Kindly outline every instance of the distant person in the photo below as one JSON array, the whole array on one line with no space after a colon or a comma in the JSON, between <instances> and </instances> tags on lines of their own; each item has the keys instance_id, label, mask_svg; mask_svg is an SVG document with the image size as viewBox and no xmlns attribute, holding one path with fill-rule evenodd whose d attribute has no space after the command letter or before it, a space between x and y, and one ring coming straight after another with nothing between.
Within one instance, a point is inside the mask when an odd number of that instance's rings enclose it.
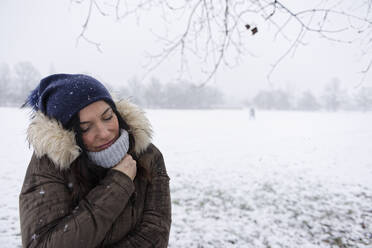
<instances>
[{"instance_id":1,"label":"distant person","mask_svg":"<svg viewBox=\"0 0 372 248\"><path fill-rule=\"evenodd\" d=\"M25 104L33 107L34 115L27 131L27 138L34 150L24 181L19 202L22 243L23 247L66 247L70 248L117 247L167 247L171 222L171 207L169 185L169 180L161 153L151 142L152 131L148 120L139 108L125 101L115 102L105 87L96 79L85 75L55 74L42 79L36 89L32 91Z\"/></svg>"},{"instance_id":2,"label":"distant person","mask_svg":"<svg viewBox=\"0 0 372 248\"><path fill-rule=\"evenodd\" d=\"M252 106L252 108L250 108L250 119L253 119L254 121L255 117L255 110Z\"/></svg>"}]
</instances>

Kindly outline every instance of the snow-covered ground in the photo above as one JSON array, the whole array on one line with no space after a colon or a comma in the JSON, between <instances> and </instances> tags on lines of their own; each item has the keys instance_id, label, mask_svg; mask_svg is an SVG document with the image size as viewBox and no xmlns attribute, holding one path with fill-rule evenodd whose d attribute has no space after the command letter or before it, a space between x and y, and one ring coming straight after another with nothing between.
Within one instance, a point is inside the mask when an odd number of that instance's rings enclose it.
<instances>
[{"instance_id":1,"label":"snow-covered ground","mask_svg":"<svg viewBox=\"0 0 372 248\"><path fill-rule=\"evenodd\" d=\"M154 142L163 153L171 180L173 219L169 247L358 247L372 247L372 113L344 112L335 113L271 112L258 112L256 120L249 120L249 110L194 110L190 111L164 110L147 110L155 131ZM18 196L26 168L32 152L25 141L25 131L28 124L28 111L11 108L0 108L0 138L0 247L20 247L18 209Z\"/></svg>"}]
</instances>

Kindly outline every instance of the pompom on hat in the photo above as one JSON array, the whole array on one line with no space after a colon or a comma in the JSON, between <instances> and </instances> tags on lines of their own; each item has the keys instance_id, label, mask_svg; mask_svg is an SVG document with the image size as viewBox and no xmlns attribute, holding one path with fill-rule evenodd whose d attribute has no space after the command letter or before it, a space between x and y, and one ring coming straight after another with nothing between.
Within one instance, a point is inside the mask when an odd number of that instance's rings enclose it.
<instances>
[{"instance_id":1,"label":"pompom on hat","mask_svg":"<svg viewBox=\"0 0 372 248\"><path fill-rule=\"evenodd\" d=\"M79 74L54 74L42 79L37 87L29 95L24 105L28 105L33 108L34 111L40 111L44 114L57 120L58 120L65 128L73 116L86 106L96 101L103 100L107 102L111 105L115 104L110 94L102 83L90 76Z\"/></svg>"}]
</instances>

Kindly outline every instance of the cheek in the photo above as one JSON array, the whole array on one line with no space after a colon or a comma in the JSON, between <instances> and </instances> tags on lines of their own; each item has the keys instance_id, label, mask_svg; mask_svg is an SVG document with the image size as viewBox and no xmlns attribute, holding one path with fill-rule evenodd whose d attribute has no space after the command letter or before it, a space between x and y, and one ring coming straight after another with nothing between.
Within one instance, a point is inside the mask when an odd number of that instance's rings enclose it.
<instances>
[{"instance_id":1,"label":"cheek","mask_svg":"<svg viewBox=\"0 0 372 248\"><path fill-rule=\"evenodd\" d=\"M88 132L88 134L83 134L82 137L83 142L85 146L89 151L90 149L94 144L94 138L92 134L91 136Z\"/></svg>"}]
</instances>

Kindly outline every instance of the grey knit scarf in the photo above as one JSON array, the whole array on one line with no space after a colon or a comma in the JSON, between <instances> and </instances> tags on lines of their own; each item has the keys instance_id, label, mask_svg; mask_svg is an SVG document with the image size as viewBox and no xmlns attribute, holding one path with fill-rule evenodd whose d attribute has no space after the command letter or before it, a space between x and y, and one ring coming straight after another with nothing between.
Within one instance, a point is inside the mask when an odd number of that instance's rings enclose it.
<instances>
[{"instance_id":1,"label":"grey knit scarf","mask_svg":"<svg viewBox=\"0 0 372 248\"><path fill-rule=\"evenodd\" d=\"M89 152L88 150L87 154L90 160L95 163L95 164L105 168L110 168L114 166L120 162L123 157L127 154L129 147L129 138L127 130L121 129L121 132L120 136L112 145L105 149L101 151L97 152Z\"/></svg>"}]
</instances>

